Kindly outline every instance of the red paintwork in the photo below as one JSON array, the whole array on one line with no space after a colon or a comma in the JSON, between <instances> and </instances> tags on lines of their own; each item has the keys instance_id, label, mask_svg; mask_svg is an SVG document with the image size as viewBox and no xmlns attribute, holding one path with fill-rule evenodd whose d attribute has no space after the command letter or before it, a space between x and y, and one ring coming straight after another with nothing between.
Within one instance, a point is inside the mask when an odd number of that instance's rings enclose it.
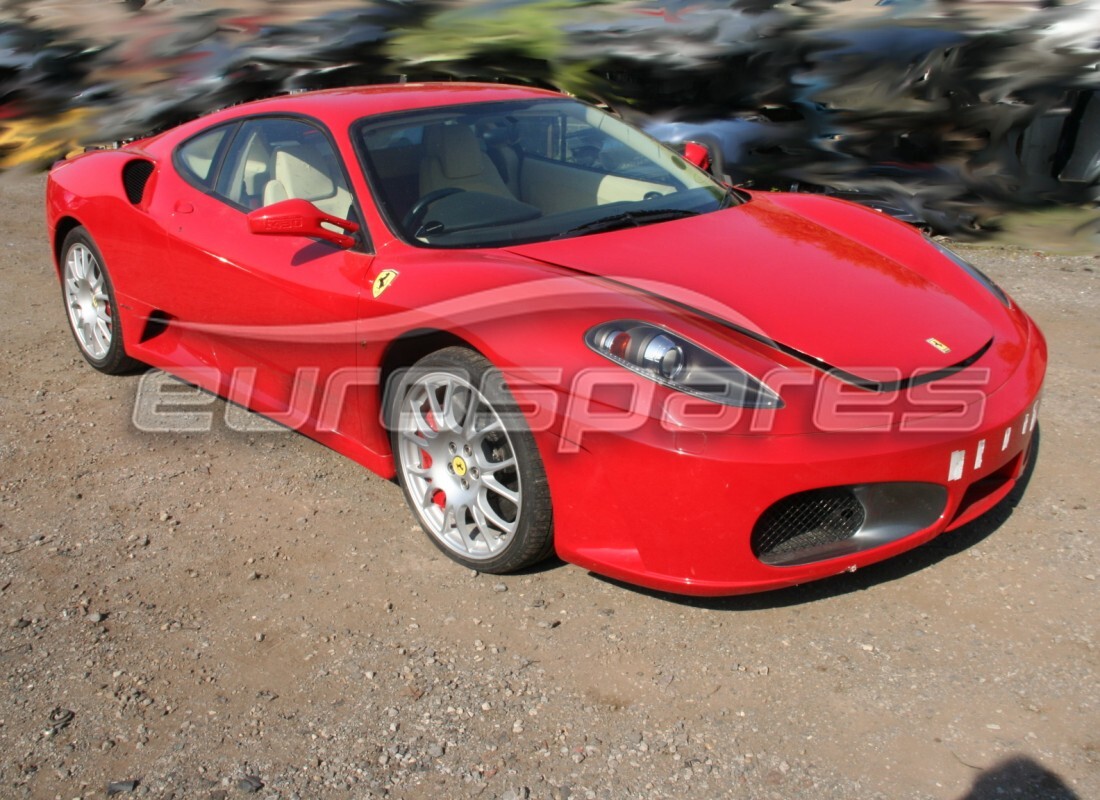
<instances>
[{"instance_id":1,"label":"red paintwork","mask_svg":"<svg viewBox=\"0 0 1100 800\"><path fill-rule=\"evenodd\" d=\"M828 213L835 205L810 196L756 196L755 202L723 212L585 239L569 239L517 247L513 252L594 274L623 280L707 311L853 373L885 366L898 367L906 378L919 369L951 366L961 353L971 354L991 338L993 326L982 317L984 288L956 297L923 272L921 236L911 229L890 225L890 234L906 242L900 249L867 237L860 241L838 233L810 216L822 209ZM952 345L952 354L941 355L924 342L931 335ZM716 250L715 242L730 243Z\"/></svg>"},{"instance_id":2,"label":"red paintwork","mask_svg":"<svg viewBox=\"0 0 1100 800\"><path fill-rule=\"evenodd\" d=\"M277 418L388 478L395 474L388 436L382 427L379 373L394 341L412 332L440 331L473 347L503 370L533 429L551 486L557 554L595 572L657 589L693 594L729 594L801 583L889 558L978 515L1006 494L1024 464L1047 358L1043 335L1018 307L1007 308L907 226L843 202L807 195L754 195L751 202L720 212L627 230L497 250L441 251L412 247L390 231L371 197L348 134L350 124L369 113L550 94L515 87L447 84L336 90L233 107L122 149L77 156L52 170L47 191L47 227L55 255L66 230L76 222L91 231L113 276L127 353ZM212 124L261 112L305 114L327 126L345 163L372 250L341 249L300 237L255 235L247 215L195 189L176 174L170 157L177 144ZM584 426L592 416L623 420L623 398L584 383L585 370L610 368L582 342L588 328L613 319L640 319L668 327L773 385L786 403L765 434L753 429L753 414L727 408L722 432L677 424L684 397L611 365L617 380L651 400L632 431L593 432ZM770 567L754 559L747 542L753 523L771 503L796 491L877 481L924 481L948 488L945 514L926 530L856 555L795 567ZM799 359L813 357L876 380L885 368L899 379L948 366L992 340L992 346L957 379L989 376L967 405L975 424L964 434L929 430L953 407L929 390L881 394L872 414L835 419L834 431L821 433L813 399L854 390ZM121 165L138 156L156 164L141 205L127 201L120 178ZM907 414L926 430L903 432L874 413ZM994 472L1008 479L983 496L967 489ZM384 269L400 275L377 299L370 286ZM142 338L153 314L169 321L164 334ZM952 453L965 453L963 473L949 481ZM946 356L924 343L929 336L951 344Z\"/></svg>"}]
</instances>

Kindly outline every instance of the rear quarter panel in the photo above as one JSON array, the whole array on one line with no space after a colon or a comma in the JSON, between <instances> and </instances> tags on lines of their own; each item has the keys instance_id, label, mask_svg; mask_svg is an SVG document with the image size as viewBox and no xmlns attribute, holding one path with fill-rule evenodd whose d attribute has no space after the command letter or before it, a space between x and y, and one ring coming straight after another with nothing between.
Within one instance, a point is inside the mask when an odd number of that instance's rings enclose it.
<instances>
[{"instance_id":1,"label":"rear quarter panel","mask_svg":"<svg viewBox=\"0 0 1100 800\"><path fill-rule=\"evenodd\" d=\"M46 202L47 226L55 269L60 270L61 247L68 232L78 225L86 229L103 256L121 309L124 341L129 349L140 334L164 260L162 226L148 213L147 202L155 191L161 165L139 150L113 150L92 152L56 165L48 177ZM140 158L154 162L154 171L147 183L142 202L136 204L129 202L123 185L122 172L126 163Z\"/></svg>"}]
</instances>

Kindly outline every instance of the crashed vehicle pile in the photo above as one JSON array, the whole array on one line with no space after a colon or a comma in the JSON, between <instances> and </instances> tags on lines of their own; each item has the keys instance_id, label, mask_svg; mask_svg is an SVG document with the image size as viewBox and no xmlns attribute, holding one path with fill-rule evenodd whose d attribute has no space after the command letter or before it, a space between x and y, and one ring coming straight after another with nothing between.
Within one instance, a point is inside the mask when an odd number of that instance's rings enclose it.
<instances>
[{"instance_id":1,"label":"crashed vehicle pile","mask_svg":"<svg viewBox=\"0 0 1100 800\"><path fill-rule=\"evenodd\" d=\"M124 140L170 126L217 107L288 91L411 79L469 79L519 82L567 91L608 105L668 142L701 141L709 147L717 174L734 183L766 189L824 192L864 203L937 233L973 229L1010 207L1095 203L1100 192L1100 5L1093 0L1068 6L911 3L838 9L834 4L763 4L752 2L575 3L565 15L558 2L330 2L309 5L316 16L262 2L198 12L160 3L110 4L75 28L66 17L37 14L25 3L6 0L8 21L0 25L6 53L0 85L5 109L0 124L0 166L47 163L80 141ZM40 133L32 148L29 127Z\"/></svg>"}]
</instances>

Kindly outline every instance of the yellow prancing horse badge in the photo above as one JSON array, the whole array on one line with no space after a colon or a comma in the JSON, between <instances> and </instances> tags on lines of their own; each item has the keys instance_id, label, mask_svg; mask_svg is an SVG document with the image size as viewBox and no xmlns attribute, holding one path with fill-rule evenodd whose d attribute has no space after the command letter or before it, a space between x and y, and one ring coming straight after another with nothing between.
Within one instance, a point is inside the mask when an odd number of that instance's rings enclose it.
<instances>
[{"instance_id":1,"label":"yellow prancing horse badge","mask_svg":"<svg viewBox=\"0 0 1100 800\"><path fill-rule=\"evenodd\" d=\"M398 272L394 270L385 270L378 274L374 280L372 289L373 297L377 298L391 286L398 276Z\"/></svg>"},{"instance_id":2,"label":"yellow prancing horse badge","mask_svg":"<svg viewBox=\"0 0 1100 800\"><path fill-rule=\"evenodd\" d=\"M936 338L932 337L924 340L930 345L938 350L943 354L947 354L951 352L951 348Z\"/></svg>"}]
</instances>

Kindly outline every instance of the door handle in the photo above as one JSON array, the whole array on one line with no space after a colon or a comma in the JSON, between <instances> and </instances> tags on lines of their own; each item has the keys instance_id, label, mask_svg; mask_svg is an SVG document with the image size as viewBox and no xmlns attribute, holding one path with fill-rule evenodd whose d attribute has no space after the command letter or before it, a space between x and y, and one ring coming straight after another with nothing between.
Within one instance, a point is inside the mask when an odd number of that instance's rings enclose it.
<instances>
[{"instance_id":1,"label":"door handle","mask_svg":"<svg viewBox=\"0 0 1100 800\"><path fill-rule=\"evenodd\" d=\"M174 213L185 214L193 213L194 209L192 204L185 201L180 200L175 202Z\"/></svg>"}]
</instances>

